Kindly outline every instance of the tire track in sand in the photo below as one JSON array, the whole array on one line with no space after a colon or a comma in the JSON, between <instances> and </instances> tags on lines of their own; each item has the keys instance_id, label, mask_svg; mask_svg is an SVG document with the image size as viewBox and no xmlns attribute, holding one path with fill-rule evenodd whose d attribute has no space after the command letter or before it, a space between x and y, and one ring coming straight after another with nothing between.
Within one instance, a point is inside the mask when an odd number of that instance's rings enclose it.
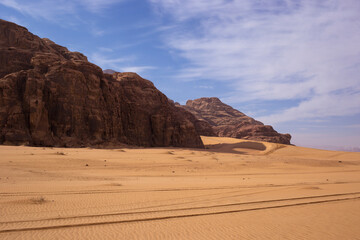
<instances>
[{"instance_id":1,"label":"tire track in sand","mask_svg":"<svg viewBox=\"0 0 360 240\"><path fill-rule=\"evenodd\" d=\"M61 218L53 218L34 220L30 220L7 222L1 222L0 224L4 224L39 221L65 220L79 218L92 218L108 216L126 215L135 214L151 214L163 212L171 212L191 210L192 211L197 210L208 209L213 210L209 212L203 212L174 215L175 214L155 217L140 218L121 220L115 220L95 222L68 224L55 225L21 228L1 229L0 233L5 233L27 231L39 231L43 230L67 228L80 227L93 226L98 225L117 224L152 221L193 217L213 215L226 214L272 209L306 205L327 203L360 199L360 192L353 192L351 193L346 193L322 195L310 196L305 197L289 198L270 200L248 202L225 204L198 207L158 210L147 211L127 212L103 214L99 214L80 216L73 216ZM213 211L216 208L224 208L232 206L237 206L253 204L262 204L275 203L291 201L315 199L317 198L332 198L334 199L318 200L272 205L246 208L242 209L224 210ZM350 195L354 195L356 196L341 198L334 198L332 197L346 196Z\"/></svg>"}]
</instances>

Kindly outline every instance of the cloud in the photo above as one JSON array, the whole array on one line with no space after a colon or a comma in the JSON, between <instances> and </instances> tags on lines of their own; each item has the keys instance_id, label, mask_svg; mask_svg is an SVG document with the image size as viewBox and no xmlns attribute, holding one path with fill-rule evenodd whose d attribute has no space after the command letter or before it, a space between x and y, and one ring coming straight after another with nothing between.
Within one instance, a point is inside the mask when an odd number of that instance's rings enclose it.
<instances>
[{"instance_id":1,"label":"cloud","mask_svg":"<svg viewBox=\"0 0 360 240\"><path fill-rule=\"evenodd\" d=\"M105 30L96 28L95 29L94 27L90 29L91 34L98 37L101 36L103 36L106 32Z\"/></svg>"},{"instance_id":2,"label":"cloud","mask_svg":"<svg viewBox=\"0 0 360 240\"><path fill-rule=\"evenodd\" d=\"M214 86L208 85L198 85L200 86L196 86L195 88L206 89L214 89Z\"/></svg>"},{"instance_id":3,"label":"cloud","mask_svg":"<svg viewBox=\"0 0 360 240\"><path fill-rule=\"evenodd\" d=\"M127 67L122 67L120 68L122 72L135 72L139 74L140 74L148 70L152 70L157 68L153 66L129 66Z\"/></svg>"},{"instance_id":4,"label":"cloud","mask_svg":"<svg viewBox=\"0 0 360 240\"><path fill-rule=\"evenodd\" d=\"M53 21L61 15L73 14L75 10L75 5L64 0L60 0L55 3L55 1L49 1L41 0L35 1L13 0L5 0L0 2L3 5L7 7L12 8L25 15L28 15L35 18L43 18L47 20Z\"/></svg>"},{"instance_id":5,"label":"cloud","mask_svg":"<svg viewBox=\"0 0 360 240\"><path fill-rule=\"evenodd\" d=\"M104 69L110 68L111 69L118 70L121 66L123 64L133 59L133 57L129 57L113 58L106 57L105 54L96 52L96 53L91 54L90 60Z\"/></svg>"},{"instance_id":6,"label":"cloud","mask_svg":"<svg viewBox=\"0 0 360 240\"><path fill-rule=\"evenodd\" d=\"M17 17L10 15L7 16L2 16L3 19L8 21L13 22L19 25L25 26L26 24L27 23L21 20Z\"/></svg>"},{"instance_id":7,"label":"cloud","mask_svg":"<svg viewBox=\"0 0 360 240\"><path fill-rule=\"evenodd\" d=\"M99 51L104 52L113 52L114 50L112 48L104 47L99 47Z\"/></svg>"},{"instance_id":8,"label":"cloud","mask_svg":"<svg viewBox=\"0 0 360 240\"><path fill-rule=\"evenodd\" d=\"M282 112L266 116L259 118L260 121L267 122L276 123L281 122L292 121L304 119L312 119L328 117L339 116L349 116L354 115L359 112L360 94L358 93L349 93L347 94L330 94L316 95L310 98L309 100L303 101L298 105L287 109Z\"/></svg>"},{"instance_id":9,"label":"cloud","mask_svg":"<svg viewBox=\"0 0 360 240\"><path fill-rule=\"evenodd\" d=\"M112 5L122 2L124 2L124 0L79 0L79 5L86 8L89 11L96 13L98 13L111 6ZM73 0L72 2L74 2Z\"/></svg>"},{"instance_id":10,"label":"cloud","mask_svg":"<svg viewBox=\"0 0 360 240\"><path fill-rule=\"evenodd\" d=\"M129 56L117 58L114 58L106 56L106 53L112 53L111 49L105 48L100 48L100 52L96 52L90 55L90 61L98 65L104 69L111 69L120 72L135 72L139 74L146 72L146 71L156 69L156 67L152 66L132 66L131 63L136 59L135 56Z\"/></svg>"},{"instance_id":11,"label":"cloud","mask_svg":"<svg viewBox=\"0 0 360 240\"><path fill-rule=\"evenodd\" d=\"M311 0L275 0L261 1L245 0L241 1L219 0L208 1L174 0L149 0L157 12L166 19L166 23L178 26L167 31L164 40L168 47L187 60L188 64L177 73L177 77L188 81L192 80L209 79L227 84L234 90L228 94L226 99L233 103L276 100L283 101L296 100L297 104L274 114L261 117L268 123L272 123L297 119L311 119L332 116L352 115L360 112L360 33L359 29L360 23L360 2L355 0L333 0L329 1Z\"/></svg>"},{"instance_id":12,"label":"cloud","mask_svg":"<svg viewBox=\"0 0 360 240\"><path fill-rule=\"evenodd\" d=\"M96 13L100 13L105 9L115 4L125 1L126 0L76 0L78 1L70 0L34 0L30 1L26 0L2 0L0 4L13 9L25 15L28 15L35 18L42 18L51 21L58 21L66 19L68 20L67 16L78 17L78 12L84 9L89 12Z\"/></svg>"}]
</instances>

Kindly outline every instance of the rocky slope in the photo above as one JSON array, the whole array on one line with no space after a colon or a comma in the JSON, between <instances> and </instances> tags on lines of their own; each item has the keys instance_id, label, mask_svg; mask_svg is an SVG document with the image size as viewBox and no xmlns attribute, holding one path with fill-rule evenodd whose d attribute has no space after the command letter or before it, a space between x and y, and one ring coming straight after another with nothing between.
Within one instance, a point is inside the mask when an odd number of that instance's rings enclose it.
<instances>
[{"instance_id":1,"label":"rocky slope","mask_svg":"<svg viewBox=\"0 0 360 240\"><path fill-rule=\"evenodd\" d=\"M275 131L272 127L247 116L239 111L221 102L218 98L213 97L211 98L203 98L187 101L186 105L181 107L192 113L198 120L207 122L212 126L216 135L222 137L230 137L262 141L273 142L277 143L290 144L291 134L281 134Z\"/></svg>"},{"instance_id":2,"label":"rocky slope","mask_svg":"<svg viewBox=\"0 0 360 240\"><path fill-rule=\"evenodd\" d=\"M200 119L194 116L194 114L190 111L186 109L178 103L176 103L174 104L178 107L178 111L182 113L187 119L193 123L195 127L198 134L205 136L217 136L212 126L206 121L202 119Z\"/></svg>"},{"instance_id":3,"label":"rocky slope","mask_svg":"<svg viewBox=\"0 0 360 240\"><path fill-rule=\"evenodd\" d=\"M42 39L32 34L25 28L6 21L0 20L0 144L21 144L41 146L64 146L71 147L116 144L123 143L144 146L160 146L203 147L201 139L192 122L163 94L155 88L153 84L134 73L120 73L106 74L97 66L89 62L83 54L76 52L71 52L47 39Z\"/></svg>"}]
</instances>

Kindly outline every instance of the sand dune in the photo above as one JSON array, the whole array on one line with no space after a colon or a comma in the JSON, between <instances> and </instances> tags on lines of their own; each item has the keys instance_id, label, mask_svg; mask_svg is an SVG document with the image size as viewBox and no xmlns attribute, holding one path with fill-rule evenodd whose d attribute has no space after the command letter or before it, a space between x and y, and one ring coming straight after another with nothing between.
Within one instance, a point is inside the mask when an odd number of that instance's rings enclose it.
<instances>
[{"instance_id":1,"label":"sand dune","mask_svg":"<svg viewBox=\"0 0 360 240\"><path fill-rule=\"evenodd\" d=\"M90 149L43 148L0 146L0 239L360 239L360 164L360 153L327 151L270 143L250 141L228 138L202 137L207 149L156 148Z\"/></svg>"}]
</instances>

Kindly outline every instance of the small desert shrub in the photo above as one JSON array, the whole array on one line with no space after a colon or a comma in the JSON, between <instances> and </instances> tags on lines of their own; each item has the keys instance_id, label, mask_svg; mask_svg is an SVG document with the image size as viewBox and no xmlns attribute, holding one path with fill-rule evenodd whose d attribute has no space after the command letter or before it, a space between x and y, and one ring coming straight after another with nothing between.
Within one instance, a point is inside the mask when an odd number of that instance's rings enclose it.
<instances>
[{"instance_id":1,"label":"small desert shrub","mask_svg":"<svg viewBox=\"0 0 360 240\"><path fill-rule=\"evenodd\" d=\"M47 202L48 201L44 198L46 197L41 196L39 197L35 197L30 199L30 202L34 204L43 204Z\"/></svg>"},{"instance_id":2,"label":"small desert shrub","mask_svg":"<svg viewBox=\"0 0 360 240\"><path fill-rule=\"evenodd\" d=\"M112 183L109 185L114 186L123 186L123 184L119 183Z\"/></svg>"}]
</instances>

